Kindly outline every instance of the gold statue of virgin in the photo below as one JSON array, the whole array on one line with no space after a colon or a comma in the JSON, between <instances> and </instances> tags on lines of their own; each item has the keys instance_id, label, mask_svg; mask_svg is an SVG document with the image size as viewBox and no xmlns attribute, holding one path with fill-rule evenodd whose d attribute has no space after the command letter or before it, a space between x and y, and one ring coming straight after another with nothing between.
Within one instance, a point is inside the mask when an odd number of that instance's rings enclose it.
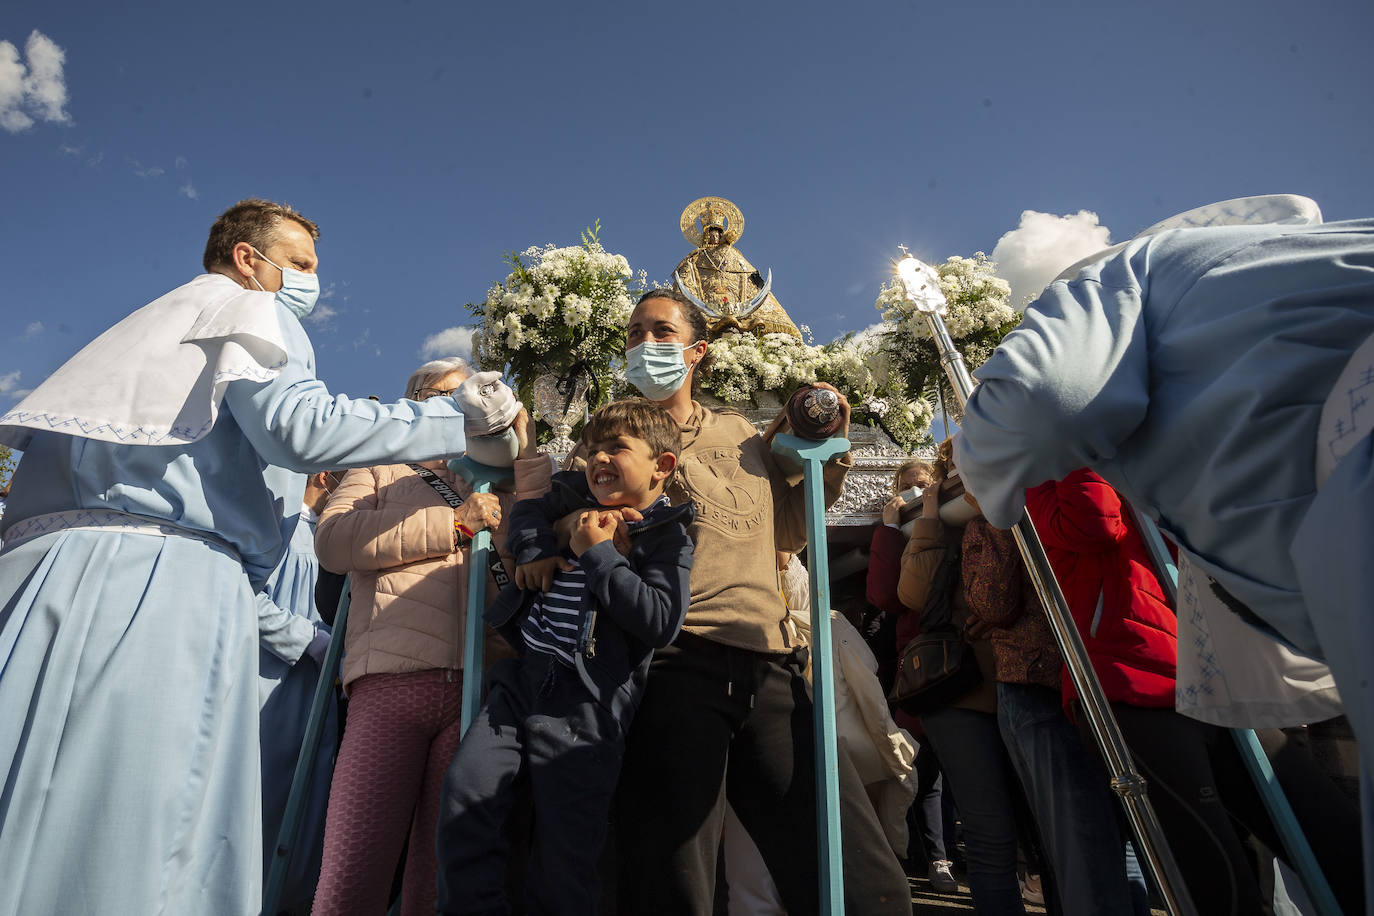
<instances>
[{"instance_id":1,"label":"gold statue of virgin","mask_svg":"<svg viewBox=\"0 0 1374 916\"><path fill-rule=\"evenodd\" d=\"M720 197L703 197L689 204L682 213L680 224L684 237L696 247L679 264L674 273L676 286L705 312L709 320L713 339L727 332L762 334L780 332L801 338L800 332L771 291L771 269L766 278L733 247L743 231L744 221L738 206Z\"/></svg>"}]
</instances>

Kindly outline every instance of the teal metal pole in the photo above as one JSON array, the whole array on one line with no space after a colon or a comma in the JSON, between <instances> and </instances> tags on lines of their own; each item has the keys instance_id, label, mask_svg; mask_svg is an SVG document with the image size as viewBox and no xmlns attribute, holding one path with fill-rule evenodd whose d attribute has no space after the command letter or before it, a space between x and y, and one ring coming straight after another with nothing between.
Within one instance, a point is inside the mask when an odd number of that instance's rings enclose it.
<instances>
[{"instance_id":1,"label":"teal metal pole","mask_svg":"<svg viewBox=\"0 0 1374 916\"><path fill-rule=\"evenodd\" d=\"M773 451L796 460L802 465L811 598L811 652L817 781L817 821L820 913L841 916L845 912L838 777L838 749L836 725L831 623L829 614L831 603L824 507L823 466L828 460L849 450L850 444L845 437L814 441L779 433L772 443Z\"/></svg>"},{"instance_id":2,"label":"teal metal pole","mask_svg":"<svg viewBox=\"0 0 1374 916\"><path fill-rule=\"evenodd\" d=\"M468 559L468 585L464 640L460 733L465 733L480 711L482 678L484 662L483 641L489 555L492 548L490 531L484 527L473 538ZM496 486L513 480L513 469L490 466L477 462L465 455L449 462L450 469L465 479L476 493L489 493Z\"/></svg>"},{"instance_id":3,"label":"teal metal pole","mask_svg":"<svg viewBox=\"0 0 1374 916\"><path fill-rule=\"evenodd\" d=\"M1254 731L1247 728L1232 728L1230 732L1253 783L1259 793L1311 902L1317 909L1318 916L1341 916L1340 907L1290 804ZM1161 534L1152 519L1132 505L1132 511L1156 570L1157 577L1176 608L1178 572Z\"/></svg>"},{"instance_id":4,"label":"teal metal pole","mask_svg":"<svg viewBox=\"0 0 1374 916\"><path fill-rule=\"evenodd\" d=\"M304 737L294 773L282 824L277 837L272 863L264 890L262 916L275 916L304 813L308 784L313 775L315 760L325 723L327 707L332 697L343 647L351 598L350 581L346 579L341 593L329 644L313 697Z\"/></svg>"}]
</instances>

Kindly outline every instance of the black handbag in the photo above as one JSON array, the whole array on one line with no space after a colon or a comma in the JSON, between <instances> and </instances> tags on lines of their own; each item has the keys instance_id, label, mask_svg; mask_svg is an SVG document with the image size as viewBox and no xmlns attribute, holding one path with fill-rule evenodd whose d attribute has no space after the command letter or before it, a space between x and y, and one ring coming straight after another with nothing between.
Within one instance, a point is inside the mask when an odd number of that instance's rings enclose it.
<instances>
[{"instance_id":1,"label":"black handbag","mask_svg":"<svg viewBox=\"0 0 1374 916\"><path fill-rule=\"evenodd\" d=\"M948 547L934 576L920 620L920 632L902 651L898 670L888 699L890 703L910 715L917 715L947 706L982 682L983 676L973 652L960 631L952 622L952 598L960 577L961 548L957 540Z\"/></svg>"}]
</instances>

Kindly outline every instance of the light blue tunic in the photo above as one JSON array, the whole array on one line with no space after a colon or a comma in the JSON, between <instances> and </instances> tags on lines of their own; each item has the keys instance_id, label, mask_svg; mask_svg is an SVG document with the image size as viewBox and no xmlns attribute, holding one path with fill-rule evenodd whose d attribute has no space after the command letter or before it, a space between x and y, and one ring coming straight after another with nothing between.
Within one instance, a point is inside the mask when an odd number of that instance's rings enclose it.
<instances>
[{"instance_id":1,"label":"light blue tunic","mask_svg":"<svg viewBox=\"0 0 1374 916\"><path fill-rule=\"evenodd\" d=\"M17 535L34 516L74 509L110 509L168 522L218 539L70 529L7 546L0 556L0 856L0 914L253 914L260 908L261 880L257 678L259 641L255 597L283 551L283 518L302 504L305 472L447 457L463 451L462 417L448 398L391 405L331 396L314 375L313 351L297 319L274 303L287 345L288 363L271 382L235 381L228 385L219 417L207 436L186 446L124 446L52 433L35 433L18 468L0 536Z\"/></svg>"},{"instance_id":2,"label":"light blue tunic","mask_svg":"<svg viewBox=\"0 0 1374 916\"><path fill-rule=\"evenodd\" d=\"M258 597L260 733L261 737L264 882L270 868L320 672L319 665L305 650L324 625L315 605L314 590L320 567L314 549L314 533L317 517L306 507L286 522L291 531L284 556ZM292 851L291 864L279 904L284 910L310 901L318 880L323 844L323 832L335 753L338 745L338 706L331 702L326 713L298 837Z\"/></svg>"},{"instance_id":3,"label":"light blue tunic","mask_svg":"<svg viewBox=\"0 0 1374 916\"><path fill-rule=\"evenodd\" d=\"M1159 523L1203 569L1296 648L1328 661L1362 748L1374 748L1374 704L1368 674L1374 651L1374 466L1369 436L1347 456L1318 494L1315 467L1318 421L1323 403L1352 354L1374 330L1374 219L1303 227L1271 226L1178 230L1138 240L1067 282L1056 282L1027 311L1025 320L975 375L981 380L967 408L955 461L990 521L1007 528L1019 518L1025 488L1089 465ZM1366 749L1362 766L1368 783L1371 756Z\"/></svg>"}]
</instances>

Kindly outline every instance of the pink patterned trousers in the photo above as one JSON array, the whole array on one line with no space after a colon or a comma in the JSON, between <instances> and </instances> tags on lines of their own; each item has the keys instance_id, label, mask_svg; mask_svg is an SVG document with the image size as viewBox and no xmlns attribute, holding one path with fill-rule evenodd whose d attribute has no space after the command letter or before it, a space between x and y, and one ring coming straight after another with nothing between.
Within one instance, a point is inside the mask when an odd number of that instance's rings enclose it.
<instances>
[{"instance_id":1,"label":"pink patterned trousers","mask_svg":"<svg viewBox=\"0 0 1374 916\"><path fill-rule=\"evenodd\" d=\"M402 894L402 916L431 916L435 911L436 887L435 833L443 776L459 744L462 672L433 669L414 673L366 675L351 683L345 732L333 776L326 822L322 868L312 913L316 916L376 916L386 911L387 897L407 832L410 836Z\"/></svg>"}]
</instances>

